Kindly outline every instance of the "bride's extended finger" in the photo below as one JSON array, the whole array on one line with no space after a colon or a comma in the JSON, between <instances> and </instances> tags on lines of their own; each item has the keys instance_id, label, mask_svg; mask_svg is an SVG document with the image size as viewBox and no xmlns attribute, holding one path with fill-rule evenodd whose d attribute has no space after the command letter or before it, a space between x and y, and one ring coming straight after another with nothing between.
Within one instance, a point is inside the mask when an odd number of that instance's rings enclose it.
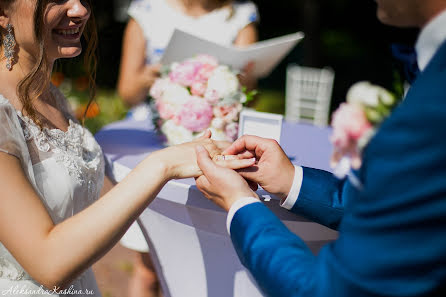
<instances>
[{"instance_id":1,"label":"bride's extended finger","mask_svg":"<svg viewBox=\"0 0 446 297\"><path fill-rule=\"evenodd\" d=\"M255 158L250 158L252 159L231 159L219 160L215 160L215 163L220 166L223 167L235 170L249 167L255 164Z\"/></svg>"},{"instance_id":2,"label":"bride's extended finger","mask_svg":"<svg viewBox=\"0 0 446 297\"><path fill-rule=\"evenodd\" d=\"M214 162L219 161L226 161L233 160L244 159L242 158L237 157L239 156L233 155L225 155L217 154L219 155L215 155L212 159Z\"/></svg>"},{"instance_id":3,"label":"bride's extended finger","mask_svg":"<svg viewBox=\"0 0 446 297\"><path fill-rule=\"evenodd\" d=\"M246 152L236 155L224 155L220 154L216 155L213 157L213 161L232 160L238 160L255 158L255 153L250 152L246 151Z\"/></svg>"},{"instance_id":4,"label":"bride's extended finger","mask_svg":"<svg viewBox=\"0 0 446 297\"><path fill-rule=\"evenodd\" d=\"M213 133L209 130L206 130L203 135L198 138L199 140L204 139L206 139L211 138L212 134Z\"/></svg>"}]
</instances>

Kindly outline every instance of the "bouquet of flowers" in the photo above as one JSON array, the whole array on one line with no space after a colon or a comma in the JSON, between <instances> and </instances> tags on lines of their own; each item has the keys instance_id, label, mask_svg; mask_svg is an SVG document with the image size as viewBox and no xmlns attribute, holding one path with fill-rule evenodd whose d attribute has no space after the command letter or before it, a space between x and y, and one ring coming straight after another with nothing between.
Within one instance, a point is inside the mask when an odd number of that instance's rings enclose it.
<instances>
[{"instance_id":1,"label":"bouquet of flowers","mask_svg":"<svg viewBox=\"0 0 446 297\"><path fill-rule=\"evenodd\" d=\"M396 96L380 86L373 85L368 82L358 82L351 87L347 94L347 103L341 104L339 108L334 112L332 120L333 133L331 138L334 148L334 152L332 158L332 166L334 169L334 174L340 178L345 177L351 169L359 169L361 165L361 153L375 133L380 124L387 118L399 102Z\"/></svg>"},{"instance_id":2,"label":"bouquet of flowers","mask_svg":"<svg viewBox=\"0 0 446 297\"><path fill-rule=\"evenodd\" d=\"M207 129L211 130L213 139L232 141L236 139L238 132L238 120L243 104L251 100L255 93L254 91L248 92L240 84L236 72L226 65L220 65L214 57L207 55L199 55L179 63L174 63L164 68L161 77L157 79L151 88L149 94L152 98L155 125L158 129L167 139L167 145L174 145L190 141L202 134Z\"/></svg>"}]
</instances>

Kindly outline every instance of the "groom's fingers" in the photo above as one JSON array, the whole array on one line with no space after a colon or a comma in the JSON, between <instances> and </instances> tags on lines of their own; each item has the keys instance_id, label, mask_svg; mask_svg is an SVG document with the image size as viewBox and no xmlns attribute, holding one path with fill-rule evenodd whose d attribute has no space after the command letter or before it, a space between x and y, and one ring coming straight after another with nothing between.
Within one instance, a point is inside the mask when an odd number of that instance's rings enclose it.
<instances>
[{"instance_id":1,"label":"groom's fingers","mask_svg":"<svg viewBox=\"0 0 446 297\"><path fill-rule=\"evenodd\" d=\"M232 155L236 155L243 152L247 150L254 151L256 146L255 140L259 137L247 135L249 136L244 135L238 139L229 146L223 153L224 154ZM250 146L250 148L247 147Z\"/></svg>"},{"instance_id":2,"label":"groom's fingers","mask_svg":"<svg viewBox=\"0 0 446 297\"><path fill-rule=\"evenodd\" d=\"M259 176L258 170L259 172L259 167L256 165L255 165L248 167L237 170L237 171L240 175L241 176L247 180L249 180L257 183L261 181L259 181L257 180Z\"/></svg>"},{"instance_id":3,"label":"groom's fingers","mask_svg":"<svg viewBox=\"0 0 446 297\"><path fill-rule=\"evenodd\" d=\"M238 139L229 147L222 154L229 155L236 155L248 151L255 152L257 158L261 157L265 149L265 145L268 145L269 140L260 137L249 135L245 135Z\"/></svg>"},{"instance_id":4,"label":"groom's fingers","mask_svg":"<svg viewBox=\"0 0 446 297\"><path fill-rule=\"evenodd\" d=\"M201 175L195 179L196 183L196 185L200 191L202 191L209 200L208 190L210 186L210 184L206 177L207 176Z\"/></svg>"},{"instance_id":5,"label":"groom's fingers","mask_svg":"<svg viewBox=\"0 0 446 297\"><path fill-rule=\"evenodd\" d=\"M244 152L243 152L237 155L238 159L245 159L254 158L256 157L255 152L250 151L246 151Z\"/></svg>"}]
</instances>

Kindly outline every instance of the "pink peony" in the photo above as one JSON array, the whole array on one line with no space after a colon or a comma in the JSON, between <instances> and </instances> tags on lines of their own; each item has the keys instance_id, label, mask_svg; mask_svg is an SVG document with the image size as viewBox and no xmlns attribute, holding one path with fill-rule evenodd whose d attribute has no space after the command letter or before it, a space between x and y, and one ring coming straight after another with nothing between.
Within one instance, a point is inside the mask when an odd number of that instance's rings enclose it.
<instances>
[{"instance_id":1,"label":"pink peony","mask_svg":"<svg viewBox=\"0 0 446 297\"><path fill-rule=\"evenodd\" d=\"M194 60L199 62L201 65L196 78L197 80L206 82L211 76L216 68L218 67L218 62L216 58L212 56L204 54L201 54L194 58Z\"/></svg>"},{"instance_id":2,"label":"pink peony","mask_svg":"<svg viewBox=\"0 0 446 297\"><path fill-rule=\"evenodd\" d=\"M164 101L159 101L156 103L156 107L161 118L164 120L172 119L175 115L175 109L171 104L163 102Z\"/></svg>"},{"instance_id":3,"label":"pink peony","mask_svg":"<svg viewBox=\"0 0 446 297\"><path fill-rule=\"evenodd\" d=\"M227 105L223 105L215 106L213 110L215 117L221 118L227 123L233 122L238 120L239 112L241 111L242 107L243 106L239 103L235 103L237 104Z\"/></svg>"},{"instance_id":4,"label":"pink peony","mask_svg":"<svg viewBox=\"0 0 446 297\"><path fill-rule=\"evenodd\" d=\"M195 57L194 60L198 61L203 64L206 65L208 65L214 67L214 68L218 66L218 60L214 57L210 55L204 54L200 54Z\"/></svg>"},{"instance_id":5,"label":"pink peony","mask_svg":"<svg viewBox=\"0 0 446 297\"><path fill-rule=\"evenodd\" d=\"M218 66L218 61L211 56L207 55L200 55L195 58L187 60L173 68L169 75L172 82L180 84L184 86L191 86L195 83L206 83L213 73L215 68ZM201 91L201 94L204 94L204 91Z\"/></svg>"},{"instance_id":6,"label":"pink peony","mask_svg":"<svg viewBox=\"0 0 446 297\"><path fill-rule=\"evenodd\" d=\"M201 82L196 81L196 82L193 83L191 87L191 94L195 96L203 96L206 90L206 84Z\"/></svg>"},{"instance_id":7,"label":"pink peony","mask_svg":"<svg viewBox=\"0 0 446 297\"><path fill-rule=\"evenodd\" d=\"M183 86L190 86L195 82L197 74L200 69L202 64L199 62L189 60L186 61L178 65L169 73L169 77L170 79L173 83L177 83Z\"/></svg>"},{"instance_id":8,"label":"pink peony","mask_svg":"<svg viewBox=\"0 0 446 297\"><path fill-rule=\"evenodd\" d=\"M207 64L202 64L198 71L197 72L196 79L197 81L206 82L212 75L216 67L216 66L211 65Z\"/></svg>"},{"instance_id":9,"label":"pink peony","mask_svg":"<svg viewBox=\"0 0 446 297\"><path fill-rule=\"evenodd\" d=\"M180 124L191 131L195 132L199 132L209 127L213 116L212 106L205 100L201 99L197 97L193 97L193 98L183 105L178 115L178 120Z\"/></svg>"}]
</instances>

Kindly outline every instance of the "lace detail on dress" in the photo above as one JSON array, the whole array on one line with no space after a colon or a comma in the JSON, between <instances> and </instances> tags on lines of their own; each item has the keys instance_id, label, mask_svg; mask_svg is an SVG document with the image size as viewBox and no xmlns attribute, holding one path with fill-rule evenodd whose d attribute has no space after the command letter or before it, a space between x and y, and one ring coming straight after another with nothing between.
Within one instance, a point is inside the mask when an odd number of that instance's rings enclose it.
<instances>
[{"instance_id":1,"label":"lace detail on dress","mask_svg":"<svg viewBox=\"0 0 446 297\"><path fill-rule=\"evenodd\" d=\"M78 182L83 186L88 179L88 184L89 192L95 190L88 173L82 171L83 166L95 174L101 161L101 151L90 132L83 128L80 124L76 123L69 119L69 123L68 130L65 132L59 129L52 129L45 127L42 129L29 118L25 116L18 110L17 113L22 121L22 127L25 138L28 141L34 140L37 149L43 152L54 152L56 161L65 166L71 176L75 177Z\"/></svg>"},{"instance_id":2,"label":"lace detail on dress","mask_svg":"<svg viewBox=\"0 0 446 297\"><path fill-rule=\"evenodd\" d=\"M0 278L5 278L11 280L17 281L22 280L27 280L31 279L29 275L19 266L15 265L5 258L4 257L0 257Z\"/></svg>"}]
</instances>

